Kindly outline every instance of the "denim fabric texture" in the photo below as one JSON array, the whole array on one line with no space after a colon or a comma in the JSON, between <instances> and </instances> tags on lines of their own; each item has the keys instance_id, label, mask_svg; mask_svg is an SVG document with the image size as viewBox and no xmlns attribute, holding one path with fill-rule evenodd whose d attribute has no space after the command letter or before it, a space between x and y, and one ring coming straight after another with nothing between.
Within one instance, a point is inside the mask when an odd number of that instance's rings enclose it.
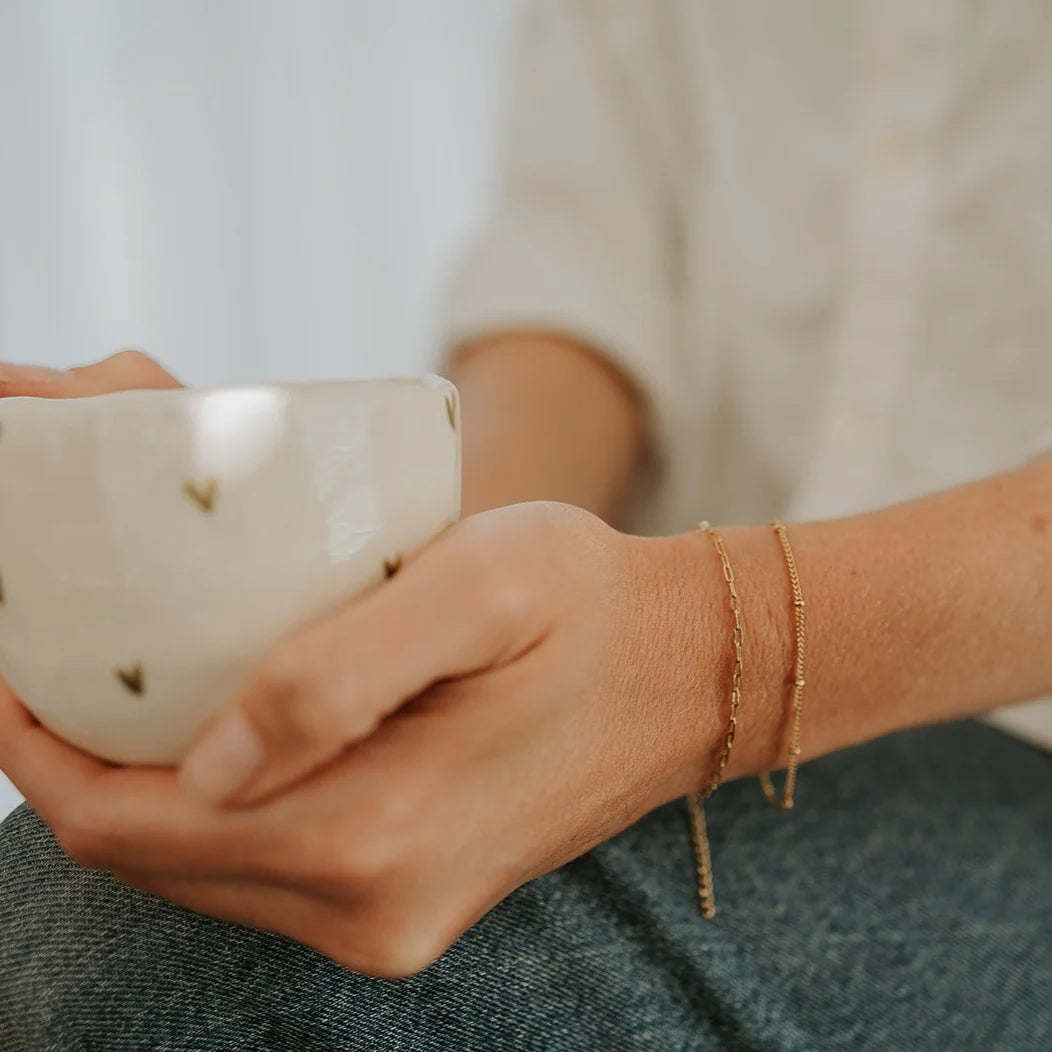
<instances>
[{"instance_id":1,"label":"denim fabric texture","mask_svg":"<svg viewBox=\"0 0 1052 1052\"><path fill-rule=\"evenodd\" d=\"M719 915L709 923L696 914L692 860L683 805L667 805L589 855L517 891L465 935L429 971L407 981L387 982L361 977L282 937L197 915L70 863L34 812L23 806L0 825L0 1052L309 1052L511 1050L612 1052L729 1049L784 1050L1047 1050L1052 1048L1052 757L980 724L969 722L903 733L813 762L803 769L795 811L780 814L764 805L754 779L726 785L709 803Z\"/></svg>"}]
</instances>

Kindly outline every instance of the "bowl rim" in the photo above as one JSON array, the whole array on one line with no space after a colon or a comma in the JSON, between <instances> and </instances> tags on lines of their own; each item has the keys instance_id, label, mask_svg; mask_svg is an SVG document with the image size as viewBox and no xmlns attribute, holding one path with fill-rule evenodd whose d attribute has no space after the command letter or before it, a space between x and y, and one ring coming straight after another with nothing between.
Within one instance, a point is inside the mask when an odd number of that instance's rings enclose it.
<instances>
[{"instance_id":1,"label":"bowl rim","mask_svg":"<svg viewBox=\"0 0 1052 1052\"><path fill-rule=\"evenodd\" d=\"M52 398L28 395L0 397L0 418L7 412L37 411L69 413L75 411L97 410L102 405L108 409L132 409L145 408L156 402L181 403L217 396L250 393L279 393L297 399L325 391L342 390L349 394L367 394L374 390L402 386L432 389L456 396L456 389L452 382L438 374L400 375L388 377L327 380L299 380L219 385L204 387L136 388L74 398Z\"/></svg>"}]
</instances>

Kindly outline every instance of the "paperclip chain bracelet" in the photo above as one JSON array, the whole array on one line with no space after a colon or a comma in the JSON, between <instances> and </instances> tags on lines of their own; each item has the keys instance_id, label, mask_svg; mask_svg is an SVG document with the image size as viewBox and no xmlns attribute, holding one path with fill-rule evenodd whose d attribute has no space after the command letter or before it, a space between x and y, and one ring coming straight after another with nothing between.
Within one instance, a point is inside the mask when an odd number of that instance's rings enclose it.
<instances>
[{"instance_id":1,"label":"paperclip chain bracelet","mask_svg":"<svg viewBox=\"0 0 1052 1052\"><path fill-rule=\"evenodd\" d=\"M709 533L721 563L723 575L729 590L729 603L733 618L733 636L734 658L728 725L721 752L712 777L707 786L687 797L692 837L696 861L698 902L701 915L707 919L713 918L716 913L711 852L703 803L718 787L730 756L737 730L742 671L742 653L744 637L741 602L738 595L733 571L720 535L705 520L695 527L702 532Z\"/></svg>"}]
</instances>

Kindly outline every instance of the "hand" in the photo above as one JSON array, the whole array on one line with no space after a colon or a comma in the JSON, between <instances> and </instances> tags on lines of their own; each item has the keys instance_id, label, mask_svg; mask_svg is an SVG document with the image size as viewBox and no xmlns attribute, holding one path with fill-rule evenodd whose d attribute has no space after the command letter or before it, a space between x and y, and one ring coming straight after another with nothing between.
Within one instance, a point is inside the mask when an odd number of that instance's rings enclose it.
<instances>
[{"instance_id":1,"label":"hand","mask_svg":"<svg viewBox=\"0 0 1052 1052\"><path fill-rule=\"evenodd\" d=\"M33 365L19 365L0 363L0 397L23 396L55 398L85 397L129 389L175 388L182 385L149 356L137 350L124 350L92 365L66 370L59 370Z\"/></svg>"},{"instance_id":2,"label":"hand","mask_svg":"<svg viewBox=\"0 0 1052 1052\"><path fill-rule=\"evenodd\" d=\"M69 854L84 865L108 869L130 884L203 913L285 934L356 970L388 978L418 972L515 887L587 851L662 803L704 783L722 727L725 675L707 672L726 663L726 623L718 565L696 537L648 540L619 534L591 515L568 505L516 505L472 517L448 529L390 580L284 643L264 662L250 688L214 730L221 745L204 747L183 770L112 768L61 742L39 726L8 692L0 696L0 765L52 828ZM228 773L248 760L262 764L240 790ZM241 806L217 807L201 800L200 791L235 799Z\"/></svg>"}]
</instances>

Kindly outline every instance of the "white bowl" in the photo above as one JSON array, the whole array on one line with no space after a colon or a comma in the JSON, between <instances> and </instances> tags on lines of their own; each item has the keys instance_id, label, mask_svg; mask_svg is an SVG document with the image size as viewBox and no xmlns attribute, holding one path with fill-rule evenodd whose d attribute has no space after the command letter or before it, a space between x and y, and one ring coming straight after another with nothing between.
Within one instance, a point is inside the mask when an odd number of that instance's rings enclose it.
<instances>
[{"instance_id":1,"label":"white bowl","mask_svg":"<svg viewBox=\"0 0 1052 1052\"><path fill-rule=\"evenodd\" d=\"M67 401L18 398L0 400L0 673L35 716L57 735L107 760L121 763L176 764L215 712L231 704L253 667L284 634L383 580L400 562L460 516L460 449L457 393L451 384L436 376L418 379L274 385L213 390L132 391Z\"/></svg>"}]
</instances>

